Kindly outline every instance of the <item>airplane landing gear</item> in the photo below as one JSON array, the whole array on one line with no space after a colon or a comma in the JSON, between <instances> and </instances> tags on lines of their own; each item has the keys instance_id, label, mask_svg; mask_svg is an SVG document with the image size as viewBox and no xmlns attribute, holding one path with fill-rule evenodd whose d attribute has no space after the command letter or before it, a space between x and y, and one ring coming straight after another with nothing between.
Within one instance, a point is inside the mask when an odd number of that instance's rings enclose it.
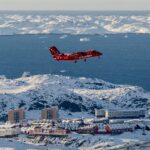
<instances>
[{"instance_id":1,"label":"airplane landing gear","mask_svg":"<svg viewBox=\"0 0 150 150\"><path fill-rule=\"evenodd\" d=\"M76 59L74 62L75 63L77 63Z\"/></svg>"},{"instance_id":2,"label":"airplane landing gear","mask_svg":"<svg viewBox=\"0 0 150 150\"><path fill-rule=\"evenodd\" d=\"M84 62L86 62L86 59L84 59Z\"/></svg>"}]
</instances>

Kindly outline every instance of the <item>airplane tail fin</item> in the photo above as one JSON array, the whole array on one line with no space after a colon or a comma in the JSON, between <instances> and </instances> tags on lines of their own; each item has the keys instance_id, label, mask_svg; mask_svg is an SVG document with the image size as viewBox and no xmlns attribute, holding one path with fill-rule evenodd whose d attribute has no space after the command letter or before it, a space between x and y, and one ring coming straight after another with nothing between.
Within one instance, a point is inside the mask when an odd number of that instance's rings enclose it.
<instances>
[{"instance_id":1,"label":"airplane tail fin","mask_svg":"<svg viewBox=\"0 0 150 150\"><path fill-rule=\"evenodd\" d=\"M50 53L54 56L55 55L59 55L60 53L58 49L54 46L49 48Z\"/></svg>"}]
</instances>

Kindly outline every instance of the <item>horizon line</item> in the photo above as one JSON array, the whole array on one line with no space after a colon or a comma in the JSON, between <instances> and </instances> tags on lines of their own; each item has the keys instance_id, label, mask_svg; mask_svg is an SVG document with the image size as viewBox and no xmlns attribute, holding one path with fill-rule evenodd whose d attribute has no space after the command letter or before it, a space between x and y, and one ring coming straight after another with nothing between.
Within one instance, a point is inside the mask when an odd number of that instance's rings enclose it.
<instances>
[{"instance_id":1,"label":"horizon line","mask_svg":"<svg viewBox=\"0 0 150 150\"><path fill-rule=\"evenodd\" d=\"M1 11L63 11L61 12L68 11L73 11L77 12L80 11L78 12L90 11L88 12L92 11L90 12L104 11L114 11L115 12L120 11L124 12L122 11L128 11L132 12L137 11L135 12L140 11L138 12L143 11L150 11L150 10L30 10L24 9L26 10L0 10Z\"/></svg>"}]
</instances>

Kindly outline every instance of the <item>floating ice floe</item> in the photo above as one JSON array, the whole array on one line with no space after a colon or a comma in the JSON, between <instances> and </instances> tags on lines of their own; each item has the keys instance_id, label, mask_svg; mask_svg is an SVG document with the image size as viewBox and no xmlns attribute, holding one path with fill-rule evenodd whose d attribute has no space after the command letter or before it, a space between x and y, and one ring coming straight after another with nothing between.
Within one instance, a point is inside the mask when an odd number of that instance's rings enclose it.
<instances>
[{"instance_id":1,"label":"floating ice floe","mask_svg":"<svg viewBox=\"0 0 150 150\"><path fill-rule=\"evenodd\" d=\"M61 73L65 73L67 71L65 70L60 70Z\"/></svg>"},{"instance_id":2,"label":"floating ice floe","mask_svg":"<svg viewBox=\"0 0 150 150\"><path fill-rule=\"evenodd\" d=\"M46 36L41 36L38 38L42 39L49 38Z\"/></svg>"},{"instance_id":3,"label":"floating ice floe","mask_svg":"<svg viewBox=\"0 0 150 150\"><path fill-rule=\"evenodd\" d=\"M125 35L124 38L128 38L128 35Z\"/></svg>"},{"instance_id":4,"label":"floating ice floe","mask_svg":"<svg viewBox=\"0 0 150 150\"><path fill-rule=\"evenodd\" d=\"M90 38L80 38L80 42L89 42L90 40Z\"/></svg>"},{"instance_id":5,"label":"floating ice floe","mask_svg":"<svg viewBox=\"0 0 150 150\"><path fill-rule=\"evenodd\" d=\"M63 39L67 38L68 35L63 35L58 38Z\"/></svg>"},{"instance_id":6,"label":"floating ice floe","mask_svg":"<svg viewBox=\"0 0 150 150\"><path fill-rule=\"evenodd\" d=\"M108 36L109 35L104 35L104 38L107 38Z\"/></svg>"}]
</instances>

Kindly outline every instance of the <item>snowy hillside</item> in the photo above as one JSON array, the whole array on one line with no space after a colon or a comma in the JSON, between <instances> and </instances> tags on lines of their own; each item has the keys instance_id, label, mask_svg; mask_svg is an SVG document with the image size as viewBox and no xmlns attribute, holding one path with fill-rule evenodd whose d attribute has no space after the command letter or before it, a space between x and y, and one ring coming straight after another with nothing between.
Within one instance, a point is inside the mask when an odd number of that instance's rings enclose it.
<instances>
[{"instance_id":1,"label":"snowy hillside","mask_svg":"<svg viewBox=\"0 0 150 150\"><path fill-rule=\"evenodd\" d=\"M34 14L32 15L26 14L12 13L14 14L1 13L0 16L0 35L24 34L35 34L44 33L42 34L49 33L59 33L80 34L93 34L114 33L150 33L150 14L148 13L145 15L92 15L51 15L47 14L38 15Z\"/></svg>"},{"instance_id":2,"label":"snowy hillside","mask_svg":"<svg viewBox=\"0 0 150 150\"><path fill-rule=\"evenodd\" d=\"M0 103L1 119L5 119L5 114L8 109L21 107L25 109L32 114L35 110L39 110L45 107L56 105L65 113L63 115L68 112L83 112L89 114L94 112L94 108L117 108L115 107L124 108L143 108L150 109L150 98L149 94L143 92L143 89L138 87L127 85L117 85L106 82L99 79L81 78L66 77L64 76L52 75L37 75L28 77L24 76L17 79L7 79L3 77L0 78Z\"/></svg>"}]
</instances>

